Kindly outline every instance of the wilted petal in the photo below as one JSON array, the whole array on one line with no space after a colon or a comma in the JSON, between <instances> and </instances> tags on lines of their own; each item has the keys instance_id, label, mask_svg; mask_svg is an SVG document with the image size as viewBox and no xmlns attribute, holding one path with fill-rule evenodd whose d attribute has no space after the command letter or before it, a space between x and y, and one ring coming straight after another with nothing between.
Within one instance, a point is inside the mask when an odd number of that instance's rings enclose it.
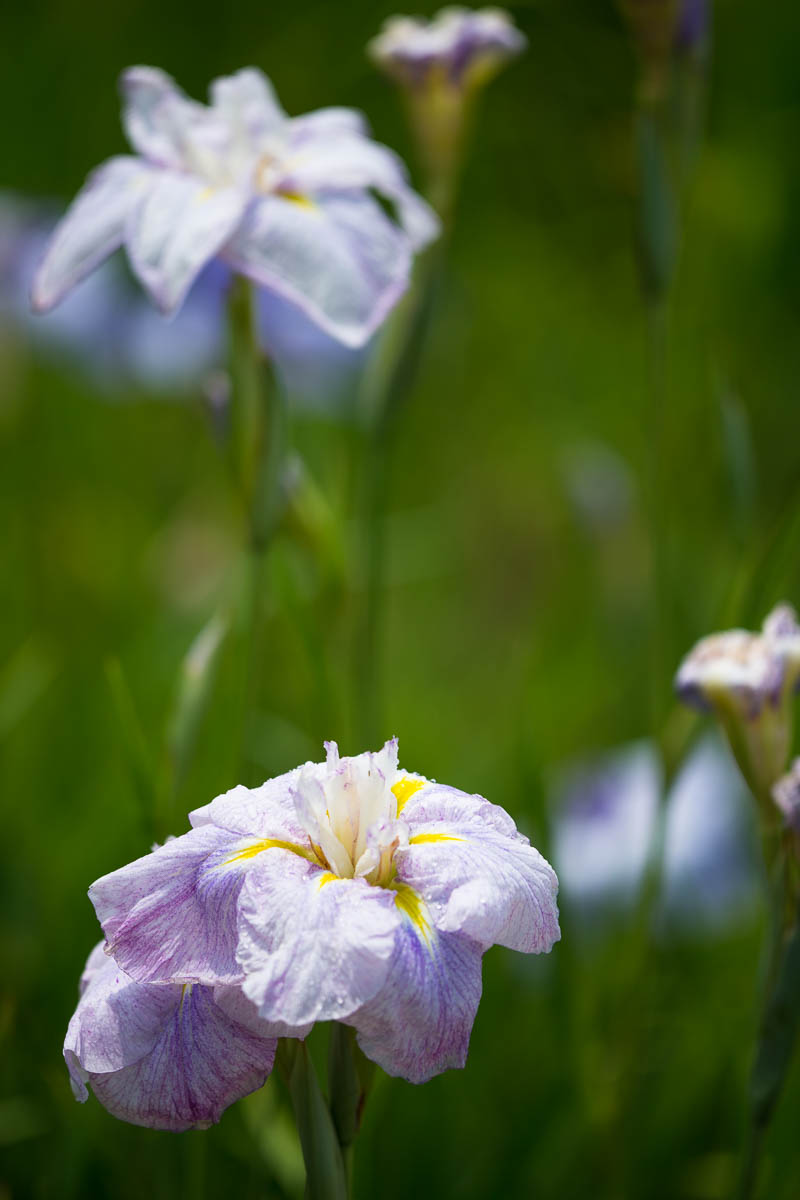
<instances>
[{"instance_id":1,"label":"wilted petal","mask_svg":"<svg viewBox=\"0 0 800 1200\"><path fill-rule=\"evenodd\" d=\"M294 854L284 847L268 846L252 838L244 838L212 825L204 825L161 846L152 853L96 881L88 892L108 940L108 949L122 968L140 982L173 982L234 983L242 977L237 961L237 902L245 875L265 853L293 858Z\"/></svg>"},{"instance_id":2,"label":"wilted petal","mask_svg":"<svg viewBox=\"0 0 800 1200\"><path fill-rule=\"evenodd\" d=\"M44 312L53 307L70 290L122 244L127 220L152 178L150 170L135 158L121 156L110 160L93 172L57 227L44 258L36 272L31 293L31 302L35 311Z\"/></svg>"},{"instance_id":3,"label":"wilted petal","mask_svg":"<svg viewBox=\"0 0 800 1200\"><path fill-rule=\"evenodd\" d=\"M436 930L425 905L416 896L399 891L405 917L398 932L386 982L375 998L363 1006L348 1022L356 1028L362 1051L392 1076L400 1076L419 1084L447 1069L464 1067L473 1023L481 994L481 962L483 947L465 935Z\"/></svg>"},{"instance_id":4,"label":"wilted petal","mask_svg":"<svg viewBox=\"0 0 800 1200\"><path fill-rule=\"evenodd\" d=\"M437 237L440 231L440 222L431 208L409 185L405 167L400 158L385 146L354 135L334 135L323 129L320 138L304 138L298 149L297 158L289 157L282 186L285 190L303 195L313 195L320 190L375 189L395 205L399 222L411 240L414 249L421 249Z\"/></svg>"},{"instance_id":5,"label":"wilted petal","mask_svg":"<svg viewBox=\"0 0 800 1200\"><path fill-rule=\"evenodd\" d=\"M362 879L339 879L297 859L287 860L281 872L253 870L241 894L239 962L245 974L243 989L266 1021L285 1021L295 1027L318 1020L346 1018L379 991L385 979L401 917L391 890L371 886Z\"/></svg>"},{"instance_id":6,"label":"wilted petal","mask_svg":"<svg viewBox=\"0 0 800 1200\"><path fill-rule=\"evenodd\" d=\"M511 837L493 827L494 813L483 826L471 819L461 823L449 820L413 821L406 808L402 814L411 829L410 846L397 852L398 879L408 884L427 901L438 929L464 933L486 946L496 943L525 952L547 952L559 938L556 875L545 859L516 832Z\"/></svg>"},{"instance_id":7,"label":"wilted petal","mask_svg":"<svg viewBox=\"0 0 800 1200\"><path fill-rule=\"evenodd\" d=\"M327 331L349 346L363 345L407 288L411 262L411 243L368 195L329 195L315 204L299 203L280 196L267 196L251 208L224 253L231 266L296 304Z\"/></svg>"},{"instance_id":8,"label":"wilted petal","mask_svg":"<svg viewBox=\"0 0 800 1200\"><path fill-rule=\"evenodd\" d=\"M239 224L246 206L246 196L238 189L231 187L212 188L191 175L164 170L159 172L143 201L132 214L126 230L126 243L133 270L164 313L170 313L179 307L192 283L203 267L221 248Z\"/></svg>"},{"instance_id":9,"label":"wilted petal","mask_svg":"<svg viewBox=\"0 0 800 1200\"><path fill-rule=\"evenodd\" d=\"M231 1103L261 1086L272 1068L277 1041L237 1022L215 1003L212 989L200 986L145 986L130 979L113 960L106 958L104 966L93 969L69 1026L64 1051L77 1098L85 1101L88 1081L99 1101L116 1117L140 1125L174 1131L213 1124Z\"/></svg>"}]
</instances>

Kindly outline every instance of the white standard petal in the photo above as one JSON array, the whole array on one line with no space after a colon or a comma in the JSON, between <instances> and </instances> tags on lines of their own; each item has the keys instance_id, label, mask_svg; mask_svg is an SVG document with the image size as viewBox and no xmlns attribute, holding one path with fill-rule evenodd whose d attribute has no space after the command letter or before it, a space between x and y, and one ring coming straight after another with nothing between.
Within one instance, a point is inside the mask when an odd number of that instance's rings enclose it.
<instances>
[{"instance_id":1,"label":"white standard petal","mask_svg":"<svg viewBox=\"0 0 800 1200\"><path fill-rule=\"evenodd\" d=\"M371 886L363 879L342 879L295 859L279 872L256 869L250 875L240 898L240 936L238 956L244 975L243 991L257 1006L262 1019L298 1026L319 1020L338 1020L350 1015L378 992L385 979L401 917L391 890Z\"/></svg>"},{"instance_id":2,"label":"white standard petal","mask_svg":"<svg viewBox=\"0 0 800 1200\"><path fill-rule=\"evenodd\" d=\"M386 981L379 993L347 1020L357 1031L361 1050L388 1073L419 1084L449 1068L459 1068L465 1065L470 1035L481 994L481 963L483 947L465 935L436 930L426 905L409 889L400 888L397 893L404 919L398 934Z\"/></svg>"},{"instance_id":3,"label":"white standard petal","mask_svg":"<svg viewBox=\"0 0 800 1200\"><path fill-rule=\"evenodd\" d=\"M179 168L185 166L185 152L187 129L203 117L203 106L189 99L169 75L160 69L146 66L135 66L124 71L119 81L123 100L122 120L127 137L136 151L151 162L159 166Z\"/></svg>"},{"instance_id":4,"label":"white standard petal","mask_svg":"<svg viewBox=\"0 0 800 1200\"><path fill-rule=\"evenodd\" d=\"M389 220L375 200L365 194L343 194L321 197L318 203L299 203L281 196L267 196L251 207L223 255L232 266L261 285L294 303L327 332L352 348L364 344L408 287L412 250L410 239Z\"/></svg>"},{"instance_id":5,"label":"white standard petal","mask_svg":"<svg viewBox=\"0 0 800 1200\"><path fill-rule=\"evenodd\" d=\"M245 193L234 187L211 188L195 176L166 170L158 172L142 203L132 213L126 228L125 241L133 270L164 314L174 312L181 304L192 283L206 263L218 253L241 221L247 201Z\"/></svg>"},{"instance_id":6,"label":"white standard petal","mask_svg":"<svg viewBox=\"0 0 800 1200\"><path fill-rule=\"evenodd\" d=\"M231 76L221 77L213 81L210 90L212 105L228 124L235 138L243 140L250 149L257 150L264 141L282 130L288 119L278 100L271 81L257 68L245 68Z\"/></svg>"},{"instance_id":7,"label":"white standard petal","mask_svg":"<svg viewBox=\"0 0 800 1200\"><path fill-rule=\"evenodd\" d=\"M31 302L35 311L44 312L56 305L70 290L122 244L127 221L132 211L140 201L152 177L148 168L135 158L121 156L108 161L93 172L56 228L45 255L35 275L31 292Z\"/></svg>"},{"instance_id":8,"label":"white standard petal","mask_svg":"<svg viewBox=\"0 0 800 1200\"><path fill-rule=\"evenodd\" d=\"M425 812L425 788L412 797L402 812L411 832L408 849L398 849L395 858L399 880L406 883L428 903L438 929L464 933L487 946L496 943L524 952L548 952L560 936L556 898L559 881L549 864L518 832L505 811L454 789L434 787Z\"/></svg>"}]
</instances>

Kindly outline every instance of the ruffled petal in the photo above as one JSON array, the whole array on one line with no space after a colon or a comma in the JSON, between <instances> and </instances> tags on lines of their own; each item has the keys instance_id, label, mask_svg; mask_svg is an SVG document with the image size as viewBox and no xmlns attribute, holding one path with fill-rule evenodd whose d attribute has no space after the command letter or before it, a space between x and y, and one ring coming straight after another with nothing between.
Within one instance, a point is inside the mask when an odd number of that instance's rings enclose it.
<instances>
[{"instance_id":1,"label":"ruffled petal","mask_svg":"<svg viewBox=\"0 0 800 1200\"><path fill-rule=\"evenodd\" d=\"M127 220L141 199L152 177L147 167L133 157L119 156L108 161L93 172L56 228L45 255L35 275L31 291L31 302L35 312L45 312L54 306L78 283L122 244Z\"/></svg>"},{"instance_id":2,"label":"ruffled petal","mask_svg":"<svg viewBox=\"0 0 800 1200\"><path fill-rule=\"evenodd\" d=\"M265 840L241 837L209 824L167 842L164 846L95 882L88 892L107 938L108 951L125 971L141 983L172 982L233 983L242 978L236 955L238 941L237 904L244 877L265 854L293 860L294 850Z\"/></svg>"},{"instance_id":3,"label":"ruffled petal","mask_svg":"<svg viewBox=\"0 0 800 1200\"><path fill-rule=\"evenodd\" d=\"M411 798L402 813L411 833L408 849L398 849L395 859L399 878L425 897L438 929L464 933L486 946L496 943L524 952L547 952L560 937L556 899L559 881L549 864L517 831L508 814L478 797L470 797L453 789L439 788L424 789Z\"/></svg>"},{"instance_id":4,"label":"ruffled petal","mask_svg":"<svg viewBox=\"0 0 800 1200\"><path fill-rule=\"evenodd\" d=\"M296 815L292 792L301 768L296 768L253 789L239 785L217 797L208 804L189 813L189 821L193 827L210 824L227 829L234 833L262 838L272 838L306 842L306 835Z\"/></svg>"},{"instance_id":5,"label":"ruffled petal","mask_svg":"<svg viewBox=\"0 0 800 1200\"><path fill-rule=\"evenodd\" d=\"M224 257L236 269L295 304L332 336L352 347L363 345L407 288L411 264L411 242L386 216L378 204L367 195L328 195L313 204L299 203L280 196L267 196L251 207L225 251Z\"/></svg>"},{"instance_id":6,"label":"ruffled petal","mask_svg":"<svg viewBox=\"0 0 800 1200\"><path fill-rule=\"evenodd\" d=\"M401 159L387 147L341 129L329 130L322 124L310 136L307 125L299 143L293 140L294 157L290 152L281 186L284 190L312 196L319 191L374 189L396 205L398 219L416 251L435 240L440 231L440 222L433 210L409 185L405 167Z\"/></svg>"},{"instance_id":7,"label":"ruffled petal","mask_svg":"<svg viewBox=\"0 0 800 1200\"><path fill-rule=\"evenodd\" d=\"M103 967L94 970L69 1026L64 1051L77 1099L87 1099L87 1081L102 1104L116 1117L139 1125L176 1131L213 1124L231 1103L261 1086L272 1069L277 1040L263 1036L255 1025L246 1027L231 1017L216 1003L212 989L200 986L145 986L132 980L108 957Z\"/></svg>"},{"instance_id":8,"label":"ruffled petal","mask_svg":"<svg viewBox=\"0 0 800 1200\"><path fill-rule=\"evenodd\" d=\"M125 239L132 268L161 310L168 314L179 308L188 290L201 270L218 252L240 223L247 203L246 194L234 187L211 188L200 179L189 174L163 170L158 172L142 203L133 211L127 225Z\"/></svg>"},{"instance_id":9,"label":"ruffled petal","mask_svg":"<svg viewBox=\"0 0 800 1200\"><path fill-rule=\"evenodd\" d=\"M283 1021L294 1027L320 1020L341 1019L351 1014L379 991L385 979L401 917L392 891L368 885L363 879L340 879L296 858L279 871L253 870L240 896L240 930L239 961L244 973L243 991L256 1004L263 1020Z\"/></svg>"},{"instance_id":10,"label":"ruffled petal","mask_svg":"<svg viewBox=\"0 0 800 1200\"><path fill-rule=\"evenodd\" d=\"M420 898L400 892L405 920L398 932L386 982L375 998L366 1004L346 1022L356 1027L360 1049L390 1075L401 1076L413 1083L422 1083L446 1069L465 1066L470 1035L481 994L481 962L483 947L465 935L439 931L433 926L430 914Z\"/></svg>"}]
</instances>

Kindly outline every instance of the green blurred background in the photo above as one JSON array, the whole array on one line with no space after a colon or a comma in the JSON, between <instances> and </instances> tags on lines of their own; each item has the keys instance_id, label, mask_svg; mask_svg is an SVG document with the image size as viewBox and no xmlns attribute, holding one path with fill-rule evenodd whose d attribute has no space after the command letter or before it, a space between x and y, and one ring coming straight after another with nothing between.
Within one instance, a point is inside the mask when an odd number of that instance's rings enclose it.
<instances>
[{"instance_id":1,"label":"green blurred background","mask_svg":"<svg viewBox=\"0 0 800 1200\"><path fill-rule=\"evenodd\" d=\"M551 833L546 781L563 761L652 733L652 703L671 720L670 679L682 653L703 633L733 623L755 624L778 598L800 600L800 442L796 420L800 292L798 11L795 4L716 3L704 139L682 213L680 252L669 308L666 407L656 418L647 359L647 326L634 253L637 195L633 126L637 63L624 24L611 0L542 0L512 8L530 49L485 91L420 374L398 423L389 497L384 736L399 734L403 765L502 803L547 855ZM3 829L0 1099L0 1197L296 1196L299 1165L279 1082L229 1110L212 1132L173 1135L132 1128L72 1099L60 1049L83 963L99 932L85 892L91 880L148 849L154 822L133 774L108 680L108 661L120 662L148 739L158 743L185 651L241 570L241 518L200 396L118 394L42 355L10 320L0 339L0 525L3 531L0 651ZM744 1092L756 1022L762 913L715 934L651 937L632 911L589 938L565 910L562 942L542 961L490 951L468 1065L421 1088L384 1078L369 1103L355 1171L357 1196L711 1199L731 1193L745 1119ZM138 61L162 66L198 97L212 78L250 63L265 68L290 114L338 103L365 109L377 137L414 160L398 94L367 62L362 46L394 8L382 2L204 5L176 0L49 2L16 5L5 13L0 82L5 138L3 184L22 196L71 198L92 166L124 147L115 88L120 69ZM347 619L327 615L312 556L280 542L270 560L257 717L242 731L244 636L227 642L195 758L171 818L174 833L185 829L184 813L235 783L243 736L250 783L317 756L324 736L356 754L347 699L352 688ZM336 504L353 438L340 414L296 412L291 438ZM799 1077L795 1070L768 1141L763 1196L792 1200L800 1194ZM665 478L659 502L663 649L653 660L654 600L649 507L655 439ZM604 473L587 501L579 482L596 462L607 463L623 494L608 508ZM314 631L321 621L331 693L323 699Z\"/></svg>"}]
</instances>

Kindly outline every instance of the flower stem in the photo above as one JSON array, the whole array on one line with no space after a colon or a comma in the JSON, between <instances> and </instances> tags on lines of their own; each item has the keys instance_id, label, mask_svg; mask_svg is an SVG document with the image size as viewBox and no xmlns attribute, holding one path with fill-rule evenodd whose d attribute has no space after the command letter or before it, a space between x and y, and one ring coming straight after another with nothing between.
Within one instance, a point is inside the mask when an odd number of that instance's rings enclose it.
<instances>
[{"instance_id":1,"label":"flower stem","mask_svg":"<svg viewBox=\"0 0 800 1200\"><path fill-rule=\"evenodd\" d=\"M362 568L363 593L356 633L354 673L356 687L354 708L357 740L364 746L375 745L383 734L382 655L382 625L386 567L385 519L395 429L402 404L413 386L425 333L438 254L435 246L419 262L415 281L385 329L373 360L366 372L360 395L360 415L364 430L362 441L360 493L358 500L358 553Z\"/></svg>"},{"instance_id":2,"label":"flower stem","mask_svg":"<svg viewBox=\"0 0 800 1200\"><path fill-rule=\"evenodd\" d=\"M365 1103L375 1073L375 1064L366 1058L357 1044L355 1032L352 1028L335 1021L331 1027L328 1064L328 1079L331 1112L341 1149L349 1189L352 1189L352 1174L355 1139L359 1131Z\"/></svg>"},{"instance_id":3,"label":"flower stem","mask_svg":"<svg viewBox=\"0 0 800 1200\"><path fill-rule=\"evenodd\" d=\"M291 1096L306 1169L306 1200L348 1200L349 1188L342 1153L330 1111L319 1086L315 1070L305 1043L295 1039L284 1039L279 1043L277 1063Z\"/></svg>"},{"instance_id":4,"label":"flower stem","mask_svg":"<svg viewBox=\"0 0 800 1200\"><path fill-rule=\"evenodd\" d=\"M233 473L242 501L247 527L249 600L247 613L248 643L241 755L242 767L247 760L247 741L251 714L257 705L262 633L264 621L264 582L266 557L281 515L283 471L286 459L287 418L282 388L276 384L259 344L256 317L256 300L253 284L239 276L233 281L229 297L229 325L231 392L231 452Z\"/></svg>"}]
</instances>

